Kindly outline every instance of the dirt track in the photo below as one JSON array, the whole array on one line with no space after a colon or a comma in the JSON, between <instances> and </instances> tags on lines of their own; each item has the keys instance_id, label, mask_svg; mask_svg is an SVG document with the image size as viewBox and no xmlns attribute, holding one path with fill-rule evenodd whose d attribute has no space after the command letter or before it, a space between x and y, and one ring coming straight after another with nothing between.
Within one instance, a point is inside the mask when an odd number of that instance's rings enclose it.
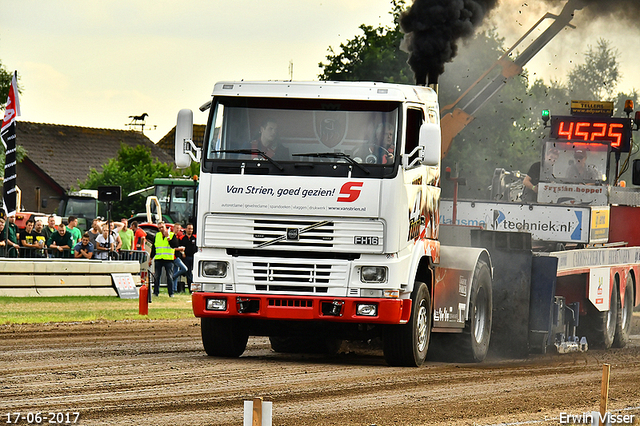
<instances>
[{"instance_id":1,"label":"dirt track","mask_svg":"<svg viewBox=\"0 0 640 426\"><path fill-rule=\"evenodd\" d=\"M242 425L242 401L259 395L273 402L273 425L280 425L481 425L557 418L564 412L577 415L599 408L602 363L611 363L610 410L634 408L620 413L636 415L636 425L640 423L640 315L636 312L633 338L628 348L608 351L590 351L584 354L534 356L526 360L490 360L478 365L431 363L419 369L386 367L380 350L364 347L352 347L334 357L277 354L271 351L267 338L251 338L243 358L229 360L208 358L201 347L199 320L114 322L0 326L0 423L7 423L7 413L50 412L80 412L78 425ZM541 424L560 424L557 420Z\"/></svg>"}]
</instances>

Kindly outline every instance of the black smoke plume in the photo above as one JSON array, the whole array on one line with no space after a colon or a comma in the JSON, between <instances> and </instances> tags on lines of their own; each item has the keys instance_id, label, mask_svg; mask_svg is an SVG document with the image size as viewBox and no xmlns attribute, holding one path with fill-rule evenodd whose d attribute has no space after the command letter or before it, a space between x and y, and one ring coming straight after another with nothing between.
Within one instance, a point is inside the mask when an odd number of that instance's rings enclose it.
<instances>
[{"instance_id":1,"label":"black smoke plume","mask_svg":"<svg viewBox=\"0 0 640 426\"><path fill-rule=\"evenodd\" d=\"M416 84L437 83L438 78L444 71L445 63L450 62L457 55L458 42L462 39L473 35L476 29L482 22L487 13L497 5L498 0L414 0L413 4L402 16L400 22L402 28L405 33L405 46L410 54L409 63L415 75Z\"/></svg>"}]
</instances>

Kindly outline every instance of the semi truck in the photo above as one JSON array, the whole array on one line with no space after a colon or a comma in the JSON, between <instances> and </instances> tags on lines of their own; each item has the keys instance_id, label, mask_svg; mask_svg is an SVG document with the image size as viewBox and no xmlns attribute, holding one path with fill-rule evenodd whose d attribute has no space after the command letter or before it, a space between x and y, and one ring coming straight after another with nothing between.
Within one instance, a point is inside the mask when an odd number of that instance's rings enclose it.
<instances>
[{"instance_id":1,"label":"semi truck","mask_svg":"<svg viewBox=\"0 0 640 426\"><path fill-rule=\"evenodd\" d=\"M609 298L598 305L595 328L610 324L627 330L635 303L638 252L619 247L575 251L577 258L534 253L531 233L527 229L508 230L443 223L440 201L441 126L437 94L431 87L359 82L222 82L215 84L204 142L200 151L192 141L192 112L179 111L176 135L176 166L187 167L193 159L201 162L197 215L199 227L193 273L192 302L195 316L200 318L203 347L210 356L237 357L243 353L250 335L268 336L275 352L336 352L342 340L381 339L384 356L390 366L420 366L429 358L473 362L483 361L491 347L518 356L555 346L562 352L587 348L588 342L577 331L585 304L572 280L582 276L588 289L604 300L605 282L609 275ZM602 263L592 279L588 261L592 253L627 260L626 265ZM601 314L624 298L626 316ZM275 127L275 137L266 147L258 143L268 126ZM582 222L581 233L590 232L589 222ZM613 296L614 283L624 283Z\"/></svg>"}]
</instances>

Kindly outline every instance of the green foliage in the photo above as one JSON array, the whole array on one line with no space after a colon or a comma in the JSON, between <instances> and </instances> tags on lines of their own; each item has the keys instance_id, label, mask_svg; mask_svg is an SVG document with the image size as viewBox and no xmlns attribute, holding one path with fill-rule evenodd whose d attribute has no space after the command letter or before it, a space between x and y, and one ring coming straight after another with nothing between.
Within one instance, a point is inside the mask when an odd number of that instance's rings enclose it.
<instances>
[{"instance_id":1,"label":"green foliage","mask_svg":"<svg viewBox=\"0 0 640 426\"><path fill-rule=\"evenodd\" d=\"M95 169L91 170L85 182L77 182L80 189L95 189L99 186L108 185L118 185L122 187L122 201L112 203L112 218L130 217L133 212L144 211L145 198L140 195L130 197L126 196L131 192L153 185L153 179L161 177L167 177L171 175L182 175L182 173L177 173L170 164L160 162L152 157L150 148L140 145L131 147L122 143L116 157L103 166L103 170L99 172Z\"/></svg>"},{"instance_id":2,"label":"green foliage","mask_svg":"<svg viewBox=\"0 0 640 426\"><path fill-rule=\"evenodd\" d=\"M620 52L616 49L611 47L610 41L600 38L597 47L589 46L585 55L585 60L584 64L577 65L568 73L568 87L573 99L588 100L613 100L616 96L616 88L621 78L618 65L618 59Z\"/></svg>"},{"instance_id":3,"label":"green foliage","mask_svg":"<svg viewBox=\"0 0 640 426\"><path fill-rule=\"evenodd\" d=\"M4 65L0 59L0 111L4 111L5 105L7 100L10 87L13 75L13 72L9 72ZM20 78L18 75L18 92L22 94L22 90L19 82Z\"/></svg>"},{"instance_id":4,"label":"green foliage","mask_svg":"<svg viewBox=\"0 0 640 426\"><path fill-rule=\"evenodd\" d=\"M400 14L404 8L405 0L391 0L392 9L390 13L394 18L395 25L391 27L379 27L375 28L364 24L359 27L363 33L344 43L340 43L340 50L338 54L332 47L328 48L329 53L326 57L327 63L318 63L323 72L318 76L322 80L347 81L376 81L409 84L413 82L413 74L407 63L409 55L401 50L400 46L404 35L400 29L399 22Z\"/></svg>"},{"instance_id":5,"label":"green foliage","mask_svg":"<svg viewBox=\"0 0 640 426\"><path fill-rule=\"evenodd\" d=\"M0 60L0 100L1 106L0 110L4 111L4 106L8 97L9 90L12 80L13 74L7 70Z\"/></svg>"}]
</instances>

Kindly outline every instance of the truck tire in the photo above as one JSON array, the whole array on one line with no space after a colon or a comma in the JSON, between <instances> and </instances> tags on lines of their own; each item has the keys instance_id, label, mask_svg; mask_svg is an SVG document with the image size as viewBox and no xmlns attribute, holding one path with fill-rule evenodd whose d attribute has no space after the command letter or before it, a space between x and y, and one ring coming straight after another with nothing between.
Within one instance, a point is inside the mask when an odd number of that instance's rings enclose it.
<instances>
[{"instance_id":1,"label":"truck tire","mask_svg":"<svg viewBox=\"0 0 640 426\"><path fill-rule=\"evenodd\" d=\"M479 261L474 272L474 281L472 285L469 307L469 319L466 323L463 333L452 335L457 342L457 349L454 353L454 358L460 362L482 362L485 358L488 352L492 323L492 284L491 277L488 265L484 261Z\"/></svg>"},{"instance_id":2,"label":"truck tire","mask_svg":"<svg viewBox=\"0 0 640 426\"><path fill-rule=\"evenodd\" d=\"M488 265L483 261L478 261L474 273L474 280L472 284L469 307L469 318L466 322L462 333L434 333L432 337L432 349L428 356L430 360L445 362L482 362L486 357L489 347L492 323L492 283Z\"/></svg>"},{"instance_id":3,"label":"truck tire","mask_svg":"<svg viewBox=\"0 0 640 426\"><path fill-rule=\"evenodd\" d=\"M627 274L625 289L625 297L624 304L620 305L617 317L615 335L613 343L613 347L624 348L629 341L630 331L634 305L634 294L633 279L630 274Z\"/></svg>"},{"instance_id":4,"label":"truck tire","mask_svg":"<svg viewBox=\"0 0 640 426\"><path fill-rule=\"evenodd\" d=\"M391 366L405 366L416 367L422 365L425 361L428 349L432 325L432 321L431 298L426 284L419 282L415 282L414 289L412 296L412 310L410 318L407 324L387 326L384 330L383 337L383 351L386 362Z\"/></svg>"},{"instance_id":5,"label":"truck tire","mask_svg":"<svg viewBox=\"0 0 640 426\"><path fill-rule=\"evenodd\" d=\"M611 347L615 339L619 309L618 308L618 291L614 288L611 292L610 310L602 312L588 302L587 311L587 315L580 319L579 334L587 337L589 347L603 349L607 349Z\"/></svg>"},{"instance_id":6,"label":"truck tire","mask_svg":"<svg viewBox=\"0 0 640 426\"><path fill-rule=\"evenodd\" d=\"M319 337L315 336L311 337L295 335L297 336L270 336L269 338L271 345L273 351L280 353L299 353L316 354L333 355L338 352L342 344L342 340L328 337Z\"/></svg>"},{"instance_id":7,"label":"truck tire","mask_svg":"<svg viewBox=\"0 0 640 426\"><path fill-rule=\"evenodd\" d=\"M248 339L248 332L245 326L237 319L219 318L211 318L203 317L201 320L201 332L203 345L207 355L217 357L238 357L245 351Z\"/></svg>"}]
</instances>

